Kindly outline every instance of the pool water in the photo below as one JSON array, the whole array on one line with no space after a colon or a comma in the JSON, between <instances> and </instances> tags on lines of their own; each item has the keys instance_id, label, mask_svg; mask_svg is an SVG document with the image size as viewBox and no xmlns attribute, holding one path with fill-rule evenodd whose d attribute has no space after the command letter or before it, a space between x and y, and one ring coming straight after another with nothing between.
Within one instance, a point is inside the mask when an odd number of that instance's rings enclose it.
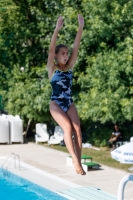
<instances>
[{"instance_id":1,"label":"pool water","mask_svg":"<svg viewBox=\"0 0 133 200\"><path fill-rule=\"evenodd\" d=\"M2 169L0 167L0 199L3 200L67 200L67 199L53 192L35 184L14 174L9 172L8 175L8 177L3 175Z\"/></svg>"}]
</instances>

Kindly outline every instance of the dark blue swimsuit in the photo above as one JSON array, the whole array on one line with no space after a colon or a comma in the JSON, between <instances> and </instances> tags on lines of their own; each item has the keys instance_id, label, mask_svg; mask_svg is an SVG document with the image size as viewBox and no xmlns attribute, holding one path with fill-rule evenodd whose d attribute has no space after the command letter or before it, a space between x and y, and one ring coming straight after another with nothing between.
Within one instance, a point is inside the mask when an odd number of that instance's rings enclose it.
<instances>
[{"instance_id":1,"label":"dark blue swimsuit","mask_svg":"<svg viewBox=\"0 0 133 200\"><path fill-rule=\"evenodd\" d=\"M53 90L51 98L51 101L53 101L57 103L64 111L65 112L67 112L69 108L73 101L72 98L71 88L72 86L72 81L73 75L72 70L69 69L68 71L62 71L58 69L56 69L52 78L50 82Z\"/></svg>"}]
</instances>

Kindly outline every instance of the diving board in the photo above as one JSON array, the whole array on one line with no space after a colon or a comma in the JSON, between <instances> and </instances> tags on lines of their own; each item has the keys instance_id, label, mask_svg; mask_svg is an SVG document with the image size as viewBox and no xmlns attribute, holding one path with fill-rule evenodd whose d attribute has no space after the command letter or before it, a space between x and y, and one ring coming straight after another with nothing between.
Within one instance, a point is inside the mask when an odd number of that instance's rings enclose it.
<instances>
[{"instance_id":1,"label":"diving board","mask_svg":"<svg viewBox=\"0 0 133 200\"><path fill-rule=\"evenodd\" d=\"M62 190L61 191L57 191L55 192L62 196L65 197L70 200L117 200L117 197L98 188L86 186L86 187L75 188Z\"/></svg>"}]
</instances>

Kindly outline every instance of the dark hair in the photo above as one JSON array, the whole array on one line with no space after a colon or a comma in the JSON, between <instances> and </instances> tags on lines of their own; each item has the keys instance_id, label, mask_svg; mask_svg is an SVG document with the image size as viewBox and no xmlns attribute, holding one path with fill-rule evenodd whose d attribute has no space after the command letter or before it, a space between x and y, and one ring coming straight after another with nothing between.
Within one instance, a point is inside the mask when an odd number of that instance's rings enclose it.
<instances>
[{"instance_id":1,"label":"dark hair","mask_svg":"<svg viewBox=\"0 0 133 200\"><path fill-rule=\"evenodd\" d=\"M55 51L55 55L56 53L57 55L60 50L60 48L64 48L63 47L68 49L68 47L67 46L63 44L60 44L56 46Z\"/></svg>"}]
</instances>

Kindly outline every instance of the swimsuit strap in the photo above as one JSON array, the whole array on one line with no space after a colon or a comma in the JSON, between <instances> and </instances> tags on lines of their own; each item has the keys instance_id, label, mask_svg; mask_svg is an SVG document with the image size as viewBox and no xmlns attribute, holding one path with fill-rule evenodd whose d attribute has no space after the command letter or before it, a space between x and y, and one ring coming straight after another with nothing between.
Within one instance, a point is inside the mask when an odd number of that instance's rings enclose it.
<instances>
[{"instance_id":1,"label":"swimsuit strap","mask_svg":"<svg viewBox=\"0 0 133 200\"><path fill-rule=\"evenodd\" d=\"M64 72L66 72L72 69L67 65L68 69L69 70L63 71L57 68L57 65L54 72L57 70Z\"/></svg>"}]
</instances>

